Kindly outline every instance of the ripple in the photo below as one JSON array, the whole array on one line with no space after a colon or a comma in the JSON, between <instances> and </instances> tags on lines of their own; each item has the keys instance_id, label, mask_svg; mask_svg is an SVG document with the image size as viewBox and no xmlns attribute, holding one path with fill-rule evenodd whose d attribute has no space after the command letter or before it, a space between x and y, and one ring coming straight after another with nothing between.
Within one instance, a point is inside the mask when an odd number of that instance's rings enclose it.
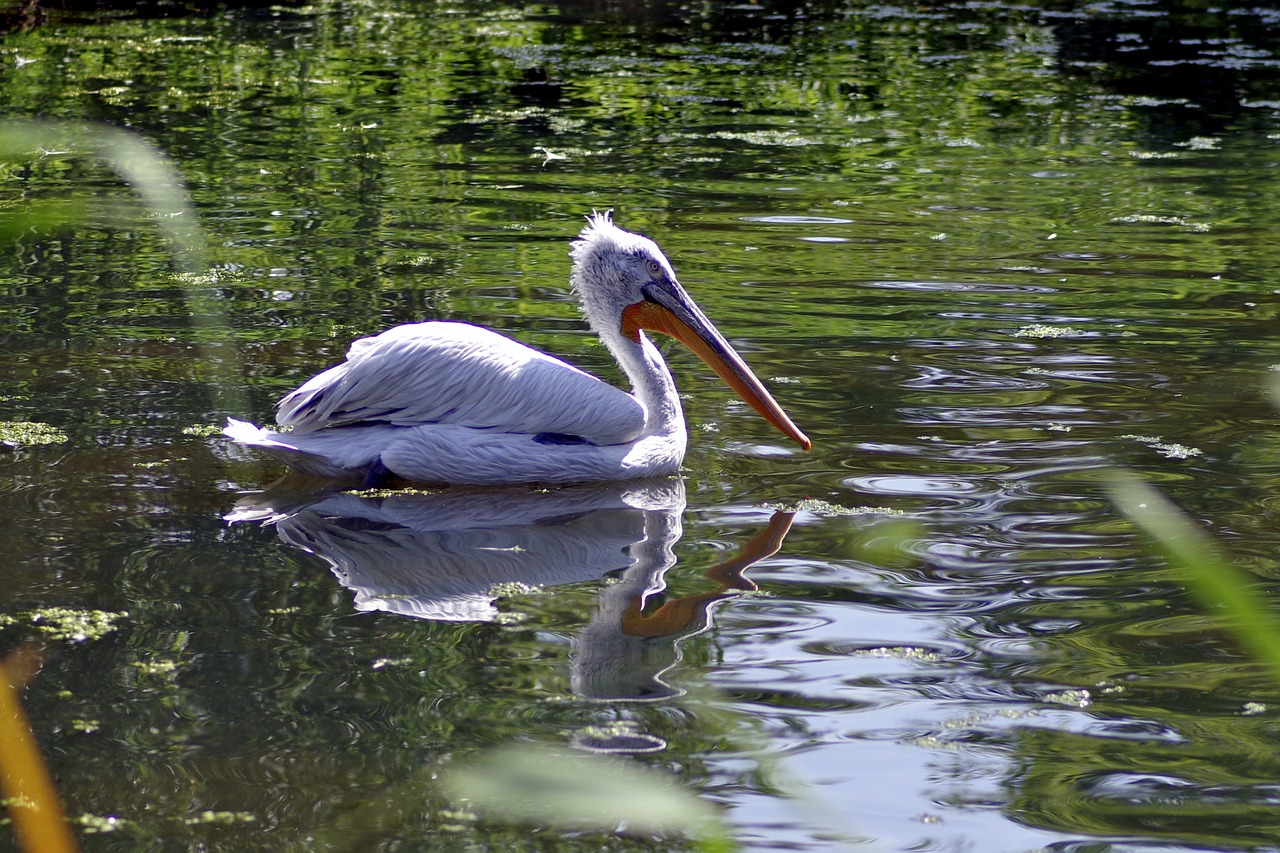
<instances>
[{"instance_id":1,"label":"ripple","mask_svg":"<svg viewBox=\"0 0 1280 853\"><path fill-rule=\"evenodd\" d=\"M646 733L624 729L616 730L592 727L573 733L570 739L575 747L591 752L611 754L634 754L662 752L667 746L667 742L661 738Z\"/></svg>"},{"instance_id":2,"label":"ripple","mask_svg":"<svg viewBox=\"0 0 1280 853\"><path fill-rule=\"evenodd\" d=\"M1094 736L1118 740L1158 743L1173 745L1188 743L1188 738L1170 726L1155 720L1137 719L1096 720L1087 727L1089 734Z\"/></svg>"},{"instance_id":3,"label":"ripple","mask_svg":"<svg viewBox=\"0 0 1280 853\"><path fill-rule=\"evenodd\" d=\"M1016 293L1049 294L1058 292L1059 288L1037 285L1005 283L985 281L979 282L930 281L872 281L861 285L866 288L901 291L973 293L981 294L988 293L995 294Z\"/></svg>"},{"instance_id":4,"label":"ripple","mask_svg":"<svg viewBox=\"0 0 1280 853\"><path fill-rule=\"evenodd\" d=\"M1172 803L1194 796L1199 796L1203 789L1193 781L1170 775L1130 772L1115 772L1098 774L1082 781L1082 786L1087 794L1098 798L1118 800L1130 803Z\"/></svg>"},{"instance_id":5,"label":"ripple","mask_svg":"<svg viewBox=\"0 0 1280 853\"><path fill-rule=\"evenodd\" d=\"M897 409L897 414L903 422L918 426L943 425L954 427L970 426L977 427L1038 427L1053 423L1063 423L1065 419L1091 415L1078 423L1101 424L1105 418L1111 424L1148 422L1153 415L1149 412L1114 409L1104 414L1080 407L1055 405L1027 405L984 409L976 407L966 408L907 406Z\"/></svg>"},{"instance_id":6,"label":"ripple","mask_svg":"<svg viewBox=\"0 0 1280 853\"><path fill-rule=\"evenodd\" d=\"M836 711L845 712L860 711L872 706L868 702L832 696L818 696L782 689L770 689L750 690L725 683L723 672L714 679L719 688L735 700L749 702L796 711ZM760 674L753 670L752 679L756 679Z\"/></svg>"},{"instance_id":7,"label":"ripple","mask_svg":"<svg viewBox=\"0 0 1280 853\"><path fill-rule=\"evenodd\" d=\"M1058 252L1047 252L1036 255L1039 259L1051 261L1101 262L1121 261L1131 259L1132 255L1116 253L1073 251L1060 251Z\"/></svg>"},{"instance_id":8,"label":"ripple","mask_svg":"<svg viewBox=\"0 0 1280 853\"><path fill-rule=\"evenodd\" d=\"M900 661L919 664L931 664L964 659L971 656L971 652L959 646L949 647L938 645L898 645L867 642L840 642L817 641L802 644L800 648L804 651L822 657L843 657L874 658Z\"/></svg>"},{"instance_id":9,"label":"ripple","mask_svg":"<svg viewBox=\"0 0 1280 853\"><path fill-rule=\"evenodd\" d=\"M901 382L901 387L905 388L941 391L1005 390L1020 391L1044 390L1050 387L1049 383L1022 375L1009 376L973 370L960 370L924 365L917 365L916 369L919 375Z\"/></svg>"},{"instance_id":10,"label":"ripple","mask_svg":"<svg viewBox=\"0 0 1280 853\"><path fill-rule=\"evenodd\" d=\"M937 495L956 495L980 493L988 489L984 485L959 478L946 478L917 475L899 474L901 475L879 475L850 478L844 481L845 485L873 494L929 497Z\"/></svg>"},{"instance_id":11,"label":"ripple","mask_svg":"<svg viewBox=\"0 0 1280 853\"><path fill-rule=\"evenodd\" d=\"M825 225L840 224L853 224L853 220L841 218L804 215L766 215L762 216L749 216L739 217L743 221L771 224L821 224Z\"/></svg>"}]
</instances>

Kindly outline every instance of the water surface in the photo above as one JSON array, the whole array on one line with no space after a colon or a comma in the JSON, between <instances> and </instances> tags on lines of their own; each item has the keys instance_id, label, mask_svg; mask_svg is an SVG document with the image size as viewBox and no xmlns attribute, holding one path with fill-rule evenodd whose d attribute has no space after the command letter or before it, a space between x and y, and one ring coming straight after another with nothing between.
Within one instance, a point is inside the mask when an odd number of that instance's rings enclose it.
<instances>
[{"instance_id":1,"label":"water surface","mask_svg":"<svg viewBox=\"0 0 1280 853\"><path fill-rule=\"evenodd\" d=\"M131 129L168 155L185 177L215 266L211 278L183 276L153 215L105 164L55 150L11 159L0 172L0 211L9 223L66 204L54 226L7 233L0 255L0 420L51 423L68 441L0 452L5 646L45 635L47 659L23 699L85 849L671 849L685 842L617 832L528 831L453 802L433 780L441 769L517 739L601 751L667 771L724 811L741 848L1012 851L1278 850L1277 688L1114 511L1103 486L1115 466L1140 472L1206 527L1265 594L1277 581L1275 411L1265 391L1278 368L1276 19L1269 10L1165 4L899 6L853 3L499 5L462 2L229 9L201 15L58 15L0 37L0 115L103 122ZM351 339L402 321L445 318L487 324L617 382L621 373L584 327L568 287L567 245L593 207L661 242L685 284L816 444L796 452L684 351L669 347L693 435L681 478L647 486L479 496L469 491L369 499L276 485L277 466L185 428L269 415L274 398L340 358ZM105 637L79 642L41 634L31 617L54 607L127 613Z\"/></svg>"}]
</instances>

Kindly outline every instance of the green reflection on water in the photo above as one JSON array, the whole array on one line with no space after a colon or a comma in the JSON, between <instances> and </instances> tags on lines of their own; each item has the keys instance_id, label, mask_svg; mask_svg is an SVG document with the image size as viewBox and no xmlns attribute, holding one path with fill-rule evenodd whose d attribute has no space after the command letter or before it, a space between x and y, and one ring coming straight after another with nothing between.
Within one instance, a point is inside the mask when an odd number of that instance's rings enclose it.
<instances>
[{"instance_id":1,"label":"green reflection on water","mask_svg":"<svg viewBox=\"0 0 1280 853\"><path fill-rule=\"evenodd\" d=\"M363 850L395 838L406 848L671 849L672 841L605 833L541 834L475 819L422 774L511 739L558 742L621 718L668 745L636 760L677 773L689 788L726 805L742 839L817 845L818 821L781 803L754 750L784 755L887 846L984 844L1011 849L1122 838L1235 850L1272 835L1277 766L1266 736L1277 695L1110 511L1099 472L1117 462L1134 467L1232 541L1230 552L1272 592L1276 570L1274 414L1258 390L1280 359L1276 341L1273 44L1265 12L1220 14L1167 3L1177 40L1118 9L987 5L924 9L837 3L635 8L331 4L175 18L57 19L0 40L0 114L99 121L136 130L178 163L208 238L211 279L175 277L169 246L130 190L106 169L69 156L5 162L0 207L20 213L74 201L52 233L8 235L0 264L0 393L5 421L50 423L68 442L2 452L0 552L10 556L3 613L58 607L131 614L114 635L59 651L27 692L28 708L73 813L99 818L85 848L253 847L296 846L323 829ZM274 468L183 430L233 414L263 418L278 395L340 357L351 339L408 319L466 319L503 329L616 382L620 374L582 326L567 284L567 242L594 206L661 241L686 284L816 442L813 455L790 454L692 359L672 352L694 433L685 470L689 501L668 595L697 596L706 570L764 523L758 505L890 507L926 527L905 561L869 557L877 529L862 515L802 513L783 556L758 568L762 592L721 603L716 627L682 640L671 683L708 690L642 706L588 701L572 690L573 644L611 583L595 579L501 600L502 621L448 624L359 612L320 559L285 548L271 531L221 525L238 492L270 482ZM1202 452L1175 460L1132 435ZM384 812L367 805L405 789L417 797ZM1190 792L1151 819L1152 805L1171 789ZM218 388L248 397L234 407L218 401ZM1149 85L1167 67L1174 86Z\"/></svg>"}]
</instances>

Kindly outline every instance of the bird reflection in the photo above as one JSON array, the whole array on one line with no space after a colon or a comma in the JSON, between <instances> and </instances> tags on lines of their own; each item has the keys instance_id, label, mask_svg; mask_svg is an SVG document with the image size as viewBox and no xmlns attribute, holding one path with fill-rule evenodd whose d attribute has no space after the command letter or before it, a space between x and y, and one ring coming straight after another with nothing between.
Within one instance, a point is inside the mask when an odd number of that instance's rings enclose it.
<instances>
[{"instance_id":1,"label":"bird reflection","mask_svg":"<svg viewBox=\"0 0 1280 853\"><path fill-rule=\"evenodd\" d=\"M287 477L264 492L245 496L225 518L230 522L257 522L274 527L281 541L325 559L340 582L354 592L356 608L431 620L490 621L498 617L495 599L526 586L548 587L615 576L616 582L603 587L595 615L572 642L571 688L581 697L602 700L656 700L679 695L661 676L679 661L679 641L708 628L714 603L756 586L743 575L751 565L778 552L791 525L792 514L780 513L734 557L705 571L712 590L662 601L666 572L677 562L673 550L682 533L681 518L686 505L684 484L677 479L590 484L546 490L521 487L491 488L450 488L432 493L408 491L373 497L347 492L311 492Z\"/></svg>"}]
</instances>

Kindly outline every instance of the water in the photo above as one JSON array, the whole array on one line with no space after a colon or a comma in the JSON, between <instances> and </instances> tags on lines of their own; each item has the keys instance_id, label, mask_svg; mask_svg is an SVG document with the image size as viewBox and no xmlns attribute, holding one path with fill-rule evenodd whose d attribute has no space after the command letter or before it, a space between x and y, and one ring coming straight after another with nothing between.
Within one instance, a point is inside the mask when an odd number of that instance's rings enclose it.
<instances>
[{"instance_id":1,"label":"water","mask_svg":"<svg viewBox=\"0 0 1280 853\"><path fill-rule=\"evenodd\" d=\"M1280 360L1275 329L1276 40L1269 10L1146 4L918 7L864 4L452 6L335 4L189 15L62 15L0 39L0 115L100 121L131 128L174 159L198 210L217 276L182 277L155 219L105 165L54 151L0 170L0 204L10 221L64 204L55 226L7 238L0 256L0 419L51 423L69 440L1 455L6 649L38 633L29 614L55 607L128 613L110 634L80 643L52 637L23 701L85 849L672 849L685 843L609 831L531 831L472 814L434 781L439 772L512 740L620 750L722 807L743 849L959 851L1277 850L1276 686L1120 518L1103 490L1111 468L1136 470L1201 522L1264 594L1277 587L1275 410L1265 392ZM237 416L267 419L273 399L339 358L351 339L409 319L461 319L495 327L616 382L620 372L584 328L567 285L567 243L593 207L662 243L685 284L816 444L808 455L791 448L682 349L669 347L692 430L681 480L642 488L359 498L270 490L279 468L186 428ZM276 528L222 517L270 507L297 513ZM758 545L791 524L775 555ZM749 568L725 567L745 547Z\"/></svg>"}]
</instances>

